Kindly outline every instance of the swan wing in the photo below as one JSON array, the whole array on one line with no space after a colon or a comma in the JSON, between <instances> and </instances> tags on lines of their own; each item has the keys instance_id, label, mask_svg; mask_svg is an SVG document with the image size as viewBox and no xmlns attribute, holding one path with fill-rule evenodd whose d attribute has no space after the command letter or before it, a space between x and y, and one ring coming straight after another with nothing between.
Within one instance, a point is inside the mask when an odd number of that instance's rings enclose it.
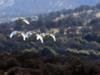
<instances>
[{"instance_id":1,"label":"swan wing","mask_svg":"<svg viewBox=\"0 0 100 75\"><path fill-rule=\"evenodd\" d=\"M51 34L50 35L53 39L55 43L56 39L55 35Z\"/></svg>"},{"instance_id":2,"label":"swan wing","mask_svg":"<svg viewBox=\"0 0 100 75\"><path fill-rule=\"evenodd\" d=\"M41 35L37 34L36 35L36 39L41 41L41 43L43 43L43 39Z\"/></svg>"},{"instance_id":3,"label":"swan wing","mask_svg":"<svg viewBox=\"0 0 100 75\"><path fill-rule=\"evenodd\" d=\"M13 31L10 35L9 37L11 38L19 32L17 31Z\"/></svg>"},{"instance_id":4,"label":"swan wing","mask_svg":"<svg viewBox=\"0 0 100 75\"><path fill-rule=\"evenodd\" d=\"M28 20L24 19L23 18L23 22L29 25L30 23Z\"/></svg>"},{"instance_id":5,"label":"swan wing","mask_svg":"<svg viewBox=\"0 0 100 75\"><path fill-rule=\"evenodd\" d=\"M26 39L26 35L25 34L21 32L22 33L20 33L23 38L24 42Z\"/></svg>"},{"instance_id":6,"label":"swan wing","mask_svg":"<svg viewBox=\"0 0 100 75\"><path fill-rule=\"evenodd\" d=\"M29 32L26 32L25 36L26 34L26 38L27 38L31 37L33 33L31 31L27 31Z\"/></svg>"}]
</instances>

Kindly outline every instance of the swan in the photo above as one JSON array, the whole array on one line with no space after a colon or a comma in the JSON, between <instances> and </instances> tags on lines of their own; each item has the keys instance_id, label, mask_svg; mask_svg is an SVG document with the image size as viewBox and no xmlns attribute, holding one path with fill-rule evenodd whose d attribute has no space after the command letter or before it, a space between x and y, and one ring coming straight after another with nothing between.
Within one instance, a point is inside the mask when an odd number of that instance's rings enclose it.
<instances>
[{"instance_id":1,"label":"swan","mask_svg":"<svg viewBox=\"0 0 100 75\"><path fill-rule=\"evenodd\" d=\"M22 36L24 41L26 40L26 36L25 33L18 31L13 31L10 35L10 36L8 37L13 38L13 36L17 35L21 35Z\"/></svg>"},{"instance_id":2,"label":"swan","mask_svg":"<svg viewBox=\"0 0 100 75\"><path fill-rule=\"evenodd\" d=\"M11 21L21 22L26 24L29 25L30 23L28 20L23 17L19 17L14 19Z\"/></svg>"},{"instance_id":3,"label":"swan","mask_svg":"<svg viewBox=\"0 0 100 75\"><path fill-rule=\"evenodd\" d=\"M56 38L54 34L46 33L42 33L40 34L44 39L44 37L49 36L53 38L54 42L56 41Z\"/></svg>"}]
</instances>

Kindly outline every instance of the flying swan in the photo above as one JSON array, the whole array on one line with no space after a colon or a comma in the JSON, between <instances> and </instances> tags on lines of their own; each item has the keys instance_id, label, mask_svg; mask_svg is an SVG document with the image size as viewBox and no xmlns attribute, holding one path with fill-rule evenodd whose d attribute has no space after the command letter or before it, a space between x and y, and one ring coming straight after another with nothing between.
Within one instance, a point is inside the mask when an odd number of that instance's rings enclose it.
<instances>
[{"instance_id":1,"label":"flying swan","mask_svg":"<svg viewBox=\"0 0 100 75\"><path fill-rule=\"evenodd\" d=\"M23 17L20 17L12 19L12 21L15 21L20 23L24 23L28 25L31 23L26 19Z\"/></svg>"},{"instance_id":2,"label":"flying swan","mask_svg":"<svg viewBox=\"0 0 100 75\"><path fill-rule=\"evenodd\" d=\"M26 36L23 32L17 31L13 31L10 35L10 36L8 37L13 38L13 36L17 35L21 35L22 36L24 41L26 40Z\"/></svg>"},{"instance_id":3,"label":"flying swan","mask_svg":"<svg viewBox=\"0 0 100 75\"><path fill-rule=\"evenodd\" d=\"M56 38L54 34L48 33L43 33L39 34L44 38L44 37L49 36L53 38L54 42L56 41Z\"/></svg>"}]
</instances>

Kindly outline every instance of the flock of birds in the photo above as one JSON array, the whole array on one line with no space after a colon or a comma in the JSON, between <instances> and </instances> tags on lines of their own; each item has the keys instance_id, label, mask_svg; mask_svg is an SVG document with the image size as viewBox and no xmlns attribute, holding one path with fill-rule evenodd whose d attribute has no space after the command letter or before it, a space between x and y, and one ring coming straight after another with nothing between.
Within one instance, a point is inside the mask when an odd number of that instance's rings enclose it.
<instances>
[{"instance_id":1,"label":"flock of birds","mask_svg":"<svg viewBox=\"0 0 100 75\"><path fill-rule=\"evenodd\" d=\"M49 37L53 38L54 43L56 40L56 38L54 34L48 33L37 33L33 31L24 32L22 31L12 31L9 37L12 38L17 35L18 36L22 36L22 37L24 41L33 35L37 36L36 37L36 40L40 40L42 44L43 43L44 43L43 39L47 36L51 36ZM19 18L14 21L16 21L22 23L24 23L28 25L30 24L30 22L24 18L22 17Z\"/></svg>"},{"instance_id":2,"label":"flock of birds","mask_svg":"<svg viewBox=\"0 0 100 75\"><path fill-rule=\"evenodd\" d=\"M55 42L56 42L56 38L54 34L48 33L39 33L41 34L34 32L30 31L26 32L20 31L15 31L11 32L11 33L9 37L12 38L17 35L18 36L22 36L22 37L24 41L33 35L37 36L36 37L36 40L40 40L42 44L43 42L44 44L43 38L47 37L45 36L49 36L54 39L52 40Z\"/></svg>"},{"instance_id":3,"label":"flock of birds","mask_svg":"<svg viewBox=\"0 0 100 75\"><path fill-rule=\"evenodd\" d=\"M39 40L43 45L44 41L44 38L48 36L52 38L54 42L56 42L56 38L54 34L50 33L38 33L34 31L26 31L28 32L20 31L12 31L9 36L11 38L13 38L15 36L21 36L22 37L24 41L33 36L33 34L36 38L36 40ZM67 52L69 52L79 54L92 55L90 54L95 55L97 56L100 55L100 52L97 52L93 50L86 50L88 51L84 50L74 50L68 49ZM18 18L14 21L19 22L23 24L23 23L27 25L30 25L30 22L26 19L22 17ZM82 27L78 27L78 29L82 29Z\"/></svg>"}]
</instances>

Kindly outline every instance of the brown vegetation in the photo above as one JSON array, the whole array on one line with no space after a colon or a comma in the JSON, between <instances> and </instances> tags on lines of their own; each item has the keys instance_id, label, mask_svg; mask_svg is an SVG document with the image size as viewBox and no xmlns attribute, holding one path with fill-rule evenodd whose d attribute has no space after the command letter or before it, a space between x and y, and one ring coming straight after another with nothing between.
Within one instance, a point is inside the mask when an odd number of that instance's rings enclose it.
<instances>
[{"instance_id":1,"label":"brown vegetation","mask_svg":"<svg viewBox=\"0 0 100 75\"><path fill-rule=\"evenodd\" d=\"M72 55L71 53L71 55L63 56L45 57L41 57L35 56L30 54L28 55L24 53L17 54L15 55L6 53L2 53L1 55L0 53L0 75L100 75L100 61L84 60L80 59L80 56L76 55Z\"/></svg>"}]
</instances>

